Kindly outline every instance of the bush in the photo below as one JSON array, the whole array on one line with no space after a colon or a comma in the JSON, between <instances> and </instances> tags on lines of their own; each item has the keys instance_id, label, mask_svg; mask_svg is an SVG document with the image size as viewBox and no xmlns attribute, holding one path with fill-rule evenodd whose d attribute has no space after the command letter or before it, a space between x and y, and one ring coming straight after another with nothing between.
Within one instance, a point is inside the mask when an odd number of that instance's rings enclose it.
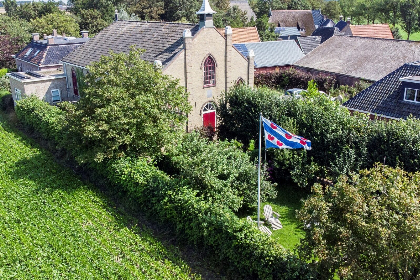
<instances>
[{"instance_id":1,"label":"bush","mask_svg":"<svg viewBox=\"0 0 420 280\"><path fill-rule=\"evenodd\" d=\"M9 91L5 90L0 90L0 106L1 110L5 111L9 109L12 109L14 106L13 100L12 96Z\"/></svg>"},{"instance_id":2,"label":"bush","mask_svg":"<svg viewBox=\"0 0 420 280\"><path fill-rule=\"evenodd\" d=\"M210 254L215 256L215 260L226 267L228 272L232 274L237 278L251 279L255 278L264 279L312 279L316 276L306 263L287 252L268 236L258 230L254 224L243 219L239 219L234 213L227 208L220 205L216 205L198 196L194 186L189 185L190 181L182 179L172 179L154 167L147 158L127 159L110 162L105 172L114 184L121 186L129 192L143 207L148 214L174 227L179 237L192 244L199 246Z\"/></svg>"},{"instance_id":3,"label":"bush","mask_svg":"<svg viewBox=\"0 0 420 280\"><path fill-rule=\"evenodd\" d=\"M420 170L420 124L418 120L413 119L397 121L371 121L366 114L354 114L352 117L347 109L321 95L315 98L301 100L297 99L286 99L278 98L278 93L264 89L252 89L245 87L235 87L224 95L218 105L218 113L220 118L218 134L221 139L235 139L247 145L251 140L258 141L259 112L263 112L264 116L293 133L304 137L312 141L312 151L291 151L270 149L267 153L267 158L270 162L270 175L276 180L290 179L302 186L309 185L318 178L327 178L335 181L341 174L350 174L364 168L371 168L375 162L385 162L393 167L400 166L409 171Z\"/></svg>"},{"instance_id":4,"label":"bush","mask_svg":"<svg viewBox=\"0 0 420 280\"><path fill-rule=\"evenodd\" d=\"M376 165L373 169L361 171L359 175L348 178L342 176L336 185L325 188L319 185L313 186L313 194L304 204L303 208L299 212L299 217L305 225L306 236L303 240L299 249L300 255L309 261L316 260L320 274L326 279L333 279L335 271L341 279L418 279L420 268L420 257L419 253L420 245L420 210L419 206L420 192L419 186L420 180L420 173L409 174L401 170L380 165Z\"/></svg>"},{"instance_id":5,"label":"bush","mask_svg":"<svg viewBox=\"0 0 420 280\"><path fill-rule=\"evenodd\" d=\"M0 91L8 91L10 94L10 81L8 76L1 76L0 79Z\"/></svg>"},{"instance_id":6,"label":"bush","mask_svg":"<svg viewBox=\"0 0 420 280\"><path fill-rule=\"evenodd\" d=\"M62 144L64 135L63 128L66 123L65 112L56 106L52 106L34 96L30 96L16 102L15 112L18 118L26 127L37 132L45 139L53 141L57 144Z\"/></svg>"},{"instance_id":7,"label":"bush","mask_svg":"<svg viewBox=\"0 0 420 280\"><path fill-rule=\"evenodd\" d=\"M193 132L185 135L170 147L167 148L167 153L164 161L162 165L165 171L189 183L192 188L198 191L197 195L202 196L206 201L210 201L215 204L222 205L237 212L240 208L244 209L255 208L257 200L257 168L250 160L249 156L238 148L235 144L227 141L212 142L200 137L199 132ZM261 184L261 198L263 202L267 199L276 197L276 192L272 184L262 179Z\"/></svg>"},{"instance_id":8,"label":"bush","mask_svg":"<svg viewBox=\"0 0 420 280\"><path fill-rule=\"evenodd\" d=\"M259 73L255 75L255 80L254 82L256 86L266 86L273 89L278 89L299 88L306 89L309 81L313 80L318 85L320 90L327 92L335 86L336 82L335 78L331 76L324 74L313 75L298 69L292 68L288 68L286 69L280 69L279 71L275 72Z\"/></svg>"}]
</instances>

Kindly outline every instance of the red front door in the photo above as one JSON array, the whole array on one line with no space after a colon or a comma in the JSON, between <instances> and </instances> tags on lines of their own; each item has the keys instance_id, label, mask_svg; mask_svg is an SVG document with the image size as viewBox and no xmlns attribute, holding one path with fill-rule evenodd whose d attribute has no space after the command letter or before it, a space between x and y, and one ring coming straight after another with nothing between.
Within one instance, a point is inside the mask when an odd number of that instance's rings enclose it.
<instances>
[{"instance_id":1,"label":"red front door","mask_svg":"<svg viewBox=\"0 0 420 280\"><path fill-rule=\"evenodd\" d=\"M213 132L216 126L216 112L214 111L208 111L203 113L203 127L211 127Z\"/></svg>"}]
</instances>

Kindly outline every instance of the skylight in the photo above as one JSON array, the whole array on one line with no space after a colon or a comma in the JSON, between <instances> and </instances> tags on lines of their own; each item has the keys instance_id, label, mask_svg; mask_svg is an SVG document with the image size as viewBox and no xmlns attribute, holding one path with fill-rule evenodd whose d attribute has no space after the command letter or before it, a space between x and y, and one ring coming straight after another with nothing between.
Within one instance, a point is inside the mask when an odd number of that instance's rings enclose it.
<instances>
[{"instance_id":1,"label":"skylight","mask_svg":"<svg viewBox=\"0 0 420 280\"><path fill-rule=\"evenodd\" d=\"M37 50L34 54L33 56L36 56L40 51L41 50Z\"/></svg>"},{"instance_id":2,"label":"skylight","mask_svg":"<svg viewBox=\"0 0 420 280\"><path fill-rule=\"evenodd\" d=\"M27 56L32 52L33 48L31 48L26 52L25 56Z\"/></svg>"}]
</instances>

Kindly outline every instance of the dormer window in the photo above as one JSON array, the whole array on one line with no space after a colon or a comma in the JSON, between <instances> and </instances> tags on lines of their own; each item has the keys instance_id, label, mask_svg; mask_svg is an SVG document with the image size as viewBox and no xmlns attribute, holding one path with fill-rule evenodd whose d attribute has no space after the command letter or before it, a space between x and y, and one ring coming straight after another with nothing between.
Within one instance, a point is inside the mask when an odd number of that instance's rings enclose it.
<instances>
[{"instance_id":1,"label":"dormer window","mask_svg":"<svg viewBox=\"0 0 420 280\"><path fill-rule=\"evenodd\" d=\"M208 56L205 61L204 64L204 87L209 87L214 86L216 85L215 74L215 63L214 59L210 56Z\"/></svg>"},{"instance_id":2,"label":"dormer window","mask_svg":"<svg viewBox=\"0 0 420 280\"><path fill-rule=\"evenodd\" d=\"M28 55L32 52L33 48L31 48L26 52L25 57L28 56L30 56Z\"/></svg>"},{"instance_id":3,"label":"dormer window","mask_svg":"<svg viewBox=\"0 0 420 280\"><path fill-rule=\"evenodd\" d=\"M420 103L420 90L411 88L405 88L404 100L407 101L413 102Z\"/></svg>"}]
</instances>

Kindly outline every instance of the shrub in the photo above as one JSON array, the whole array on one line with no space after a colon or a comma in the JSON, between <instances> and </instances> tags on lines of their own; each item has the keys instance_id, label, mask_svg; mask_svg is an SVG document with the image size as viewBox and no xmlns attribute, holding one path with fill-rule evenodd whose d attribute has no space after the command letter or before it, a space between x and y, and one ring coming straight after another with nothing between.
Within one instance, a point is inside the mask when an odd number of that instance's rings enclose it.
<instances>
[{"instance_id":1,"label":"shrub","mask_svg":"<svg viewBox=\"0 0 420 280\"><path fill-rule=\"evenodd\" d=\"M32 95L16 102L15 112L18 118L25 126L39 133L43 138L54 141L57 145L63 142L63 128L66 123L65 112L61 110L56 106L52 106Z\"/></svg>"},{"instance_id":2,"label":"shrub","mask_svg":"<svg viewBox=\"0 0 420 280\"><path fill-rule=\"evenodd\" d=\"M298 69L292 68L288 68L286 69L280 69L279 71L275 72L259 73L255 75L255 82L254 82L256 86L266 86L270 88L277 89L299 88L306 89L309 81L313 80L318 85L320 90L327 92L335 86L336 82L335 78L331 76L324 74L313 75Z\"/></svg>"},{"instance_id":3,"label":"shrub","mask_svg":"<svg viewBox=\"0 0 420 280\"><path fill-rule=\"evenodd\" d=\"M204 197L206 201L225 206L237 212L241 208L247 209L256 207L257 195L257 170L254 164L250 160L249 156L241 150L233 143L226 141L211 142L206 139L201 138L198 132L193 132L185 135L170 147L167 148L167 153L163 165L163 169L167 172L189 183L192 188L198 191L197 195ZM264 200L276 197L276 192L272 184L262 179L261 188L261 199Z\"/></svg>"},{"instance_id":4,"label":"shrub","mask_svg":"<svg viewBox=\"0 0 420 280\"><path fill-rule=\"evenodd\" d=\"M10 81L8 76L3 76L1 77L0 78L0 91L8 91L10 94Z\"/></svg>"},{"instance_id":5,"label":"shrub","mask_svg":"<svg viewBox=\"0 0 420 280\"><path fill-rule=\"evenodd\" d=\"M418 120L413 119L398 121L371 121L366 114L354 114L352 117L347 109L321 95L315 98L299 100L278 98L278 93L264 89L252 89L244 87L235 87L224 95L218 104L219 124L219 138L224 139L235 139L247 145L251 140L258 140L259 113L263 112L264 116L293 133L304 137L312 141L312 151L290 151L270 149L267 153L267 157L270 162L270 174L277 181L288 177L302 186L309 185L318 178L327 178L335 180L342 174L350 174L364 168L372 167L375 162L385 162L393 167L400 166L409 171L419 170L420 166L420 124Z\"/></svg>"},{"instance_id":6,"label":"shrub","mask_svg":"<svg viewBox=\"0 0 420 280\"><path fill-rule=\"evenodd\" d=\"M14 107L14 105L12 96L9 91L5 90L1 90L0 93L0 106L1 110L5 111Z\"/></svg>"},{"instance_id":7,"label":"shrub","mask_svg":"<svg viewBox=\"0 0 420 280\"><path fill-rule=\"evenodd\" d=\"M359 175L348 178L342 176L336 185L325 188L319 185L314 185L312 196L306 200L303 207L299 213L299 217L306 226L304 229L307 233L299 249L300 255L309 261L315 259L320 273L325 279L332 279L336 271L341 279L418 279L420 269L420 226L420 210L419 206L420 192L419 186L420 180L420 173L410 174L398 169L377 165L373 169L361 171Z\"/></svg>"},{"instance_id":8,"label":"shrub","mask_svg":"<svg viewBox=\"0 0 420 280\"><path fill-rule=\"evenodd\" d=\"M122 159L109 163L105 173L111 178L112 182L126 189L143 207L147 213L165 223L173 226L180 237L190 243L199 246L204 250L214 255L216 260L227 268L229 273L235 274L235 278L284 279L311 279L316 276L306 263L301 261L290 253L286 251L272 239L258 230L254 224L239 218L229 209L220 205L216 205L198 196L194 186L189 185L190 181L182 179L172 179L153 166L149 159L143 158L136 159Z\"/></svg>"}]
</instances>

